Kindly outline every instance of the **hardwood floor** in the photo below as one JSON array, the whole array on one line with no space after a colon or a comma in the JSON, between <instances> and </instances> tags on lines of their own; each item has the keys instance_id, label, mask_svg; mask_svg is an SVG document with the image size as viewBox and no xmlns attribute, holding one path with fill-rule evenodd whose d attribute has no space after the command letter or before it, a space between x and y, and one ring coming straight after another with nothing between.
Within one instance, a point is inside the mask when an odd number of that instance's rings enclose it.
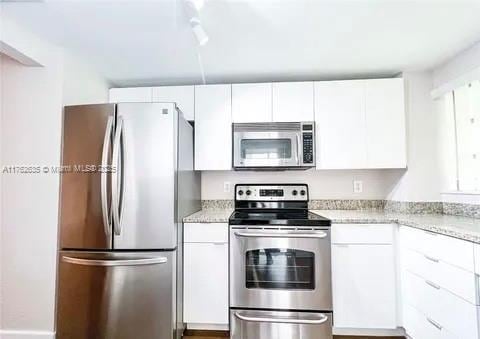
<instances>
[{"instance_id":1,"label":"hardwood floor","mask_svg":"<svg viewBox=\"0 0 480 339\"><path fill-rule=\"evenodd\" d=\"M192 330L186 330L183 337L185 339L224 339L229 337L228 331L214 331ZM359 336L334 336L334 339L402 339L405 337L381 337Z\"/></svg>"}]
</instances>

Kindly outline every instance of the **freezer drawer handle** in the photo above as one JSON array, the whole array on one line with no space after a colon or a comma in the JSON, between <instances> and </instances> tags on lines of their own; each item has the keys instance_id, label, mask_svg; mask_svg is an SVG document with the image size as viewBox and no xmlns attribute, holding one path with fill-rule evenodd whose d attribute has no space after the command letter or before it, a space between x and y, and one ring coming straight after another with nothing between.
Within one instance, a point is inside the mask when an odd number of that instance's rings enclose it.
<instances>
[{"instance_id":1,"label":"freezer drawer handle","mask_svg":"<svg viewBox=\"0 0 480 339\"><path fill-rule=\"evenodd\" d=\"M104 226L104 230L107 236L111 235L110 234L111 220L111 206L110 209L108 205L107 186L107 165L111 139L111 135L113 126L113 116L108 117L105 133L102 154L102 158L101 163L102 167L101 178L101 201L103 220Z\"/></svg>"},{"instance_id":2,"label":"freezer drawer handle","mask_svg":"<svg viewBox=\"0 0 480 339\"><path fill-rule=\"evenodd\" d=\"M320 315L320 319L294 319L282 318L260 317L252 317L243 315L238 312L234 312L235 317L241 320L251 322L258 322L277 323L300 324L307 325L305 324L312 325L319 325L325 323L328 319L328 317L324 315Z\"/></svg>"},{"instance_id":3,"label":"freezer drawer handle","mask_svg":"<svg viewBox=\"0 0 480 339\"><path fill-rule=\"evenodd\" d=\"M235 235L239 237L256 238L262 237L265 238L325 238L329 235L325 232L321 232L299 233L257 233L239 232L235 232Z\"/></svg>"},{"instance_id":4,"label":"freezer drawer handle","mask_svg":"<svg viewBox=\"0 0 480 339\"><path fill-rule=\"evenodd\" d=\"M149 265L162 264L167 263L167 258L165 257L142 258L138 259L130 259L108 260L86 259L63 256L62 259L64 262L78 265L91 266L132 266Z\"/></svg>"}]
</instances>

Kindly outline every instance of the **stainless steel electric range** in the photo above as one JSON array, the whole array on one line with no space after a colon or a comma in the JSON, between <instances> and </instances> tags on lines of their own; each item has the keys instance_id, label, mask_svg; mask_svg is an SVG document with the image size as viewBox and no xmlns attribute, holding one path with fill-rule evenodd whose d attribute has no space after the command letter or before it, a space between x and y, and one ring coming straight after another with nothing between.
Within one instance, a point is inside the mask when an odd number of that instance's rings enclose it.
<instances>
[{"instance_id":1,"label":"stainless steel electric range","mask_svg":"<svg viewBox=\"0 0 480 339\"><path fill-rule=\"evenodd\" d=\"M331 243L330 230L331 221L308 211L308 186L304 184L263 185L259 184L243 185L235 186L235 211L229 219L230 227L230 331L232 339L332 339Z\"/></svg>"}]
</instances>

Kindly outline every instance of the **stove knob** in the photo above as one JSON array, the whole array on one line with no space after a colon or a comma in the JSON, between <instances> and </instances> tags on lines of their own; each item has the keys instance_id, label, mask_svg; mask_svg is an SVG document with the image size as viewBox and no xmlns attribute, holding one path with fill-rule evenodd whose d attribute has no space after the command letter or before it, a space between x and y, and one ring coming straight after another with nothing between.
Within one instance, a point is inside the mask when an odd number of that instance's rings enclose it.
<instances>
[{"instance_id":1,"label":"stove knob","mask_svg":"<svg viewBox=\"0 0 480 339\"><path fill-rule=\"evenodd\" d=\"M242 196L244 194L243 190L239 190L238 193L239 196Z\"/></svg>"},{"instance_id":2,"label":"stove knob","mask_svg":"<svg viewBox=\"0 0 480 339\"><path fill-rule=\"evenodd\" d=\"M306 193L306 191L305 190L301 190L300 193L303 197Z\"/></svg>"},{"instance_id":3,"label":"stove knob","mask_svg":"<svg viewBox=\"0 0 480 339\"><path fill-rule=\"evenodd\" d=\"M292 193L293 196L295 196L299 193L298 192L297 190L293 190Z\"/></svg>"},{"instance_id":4,"label":"stove knob","mask_svg":"<svg viewBox=\"0 0 480 339\"><path fill-rule=\"evenodd\" d=\"M247 190L246 193L247 196L251 195L251 191L249 190Z\"/></svg>"}]
</instances>

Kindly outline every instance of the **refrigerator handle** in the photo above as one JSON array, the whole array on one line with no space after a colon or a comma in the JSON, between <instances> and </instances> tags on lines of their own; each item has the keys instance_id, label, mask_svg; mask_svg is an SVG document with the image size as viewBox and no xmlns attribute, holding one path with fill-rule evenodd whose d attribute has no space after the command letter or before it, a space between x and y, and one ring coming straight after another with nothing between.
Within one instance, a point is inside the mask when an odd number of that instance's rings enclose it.
<instances>
[{"instance_id":1,"label":"refrigerator handle","mask_svg":"<svg viewBox=\"0 0 480 339\"><path fill-rule=\"evenodd\" d=\"M91 259L78 258L67 256L62 256L62 261L67 263L86 266L106 266L110 267L115 266L130 266L151 265L162 264L167 263L167 257L150 257L130 259L111 259L107 260Z\"/></svg>"},{"instance_id":2,"label":"refrigerator handle","mask_svg":"<svg viewBox=\"0 0 480 339\"><path fill-rule=\"evenodd\" d=\"M117 127L114 138L112 156L112 164L116 166L116 169L112 175L112 204L114 227L114 231L115 235L120 235L121 231L121 227L120 194L120 187L119 176L124 176L122 165L119 160L120 160L120 145L124 122L122 117L118 117Z\"/></svg>"},{"instance_id":3,"label":"refrigerator handle","mask_svg":"<svg viewBox=\"0 0 480 339\"><path fill-rule=\"evenodd\" d=\"M103 220L105 234L108 236L110 235L111 220L111 205L109 209L108 203L107 184L107 178L108 172L107 168L108 164L108 157L110 148L111 140L111 136L113 125L113 121L114 117L110 116L107 121L103 145L101 164L101 201Z\"/></svg>"}]
</instances>

